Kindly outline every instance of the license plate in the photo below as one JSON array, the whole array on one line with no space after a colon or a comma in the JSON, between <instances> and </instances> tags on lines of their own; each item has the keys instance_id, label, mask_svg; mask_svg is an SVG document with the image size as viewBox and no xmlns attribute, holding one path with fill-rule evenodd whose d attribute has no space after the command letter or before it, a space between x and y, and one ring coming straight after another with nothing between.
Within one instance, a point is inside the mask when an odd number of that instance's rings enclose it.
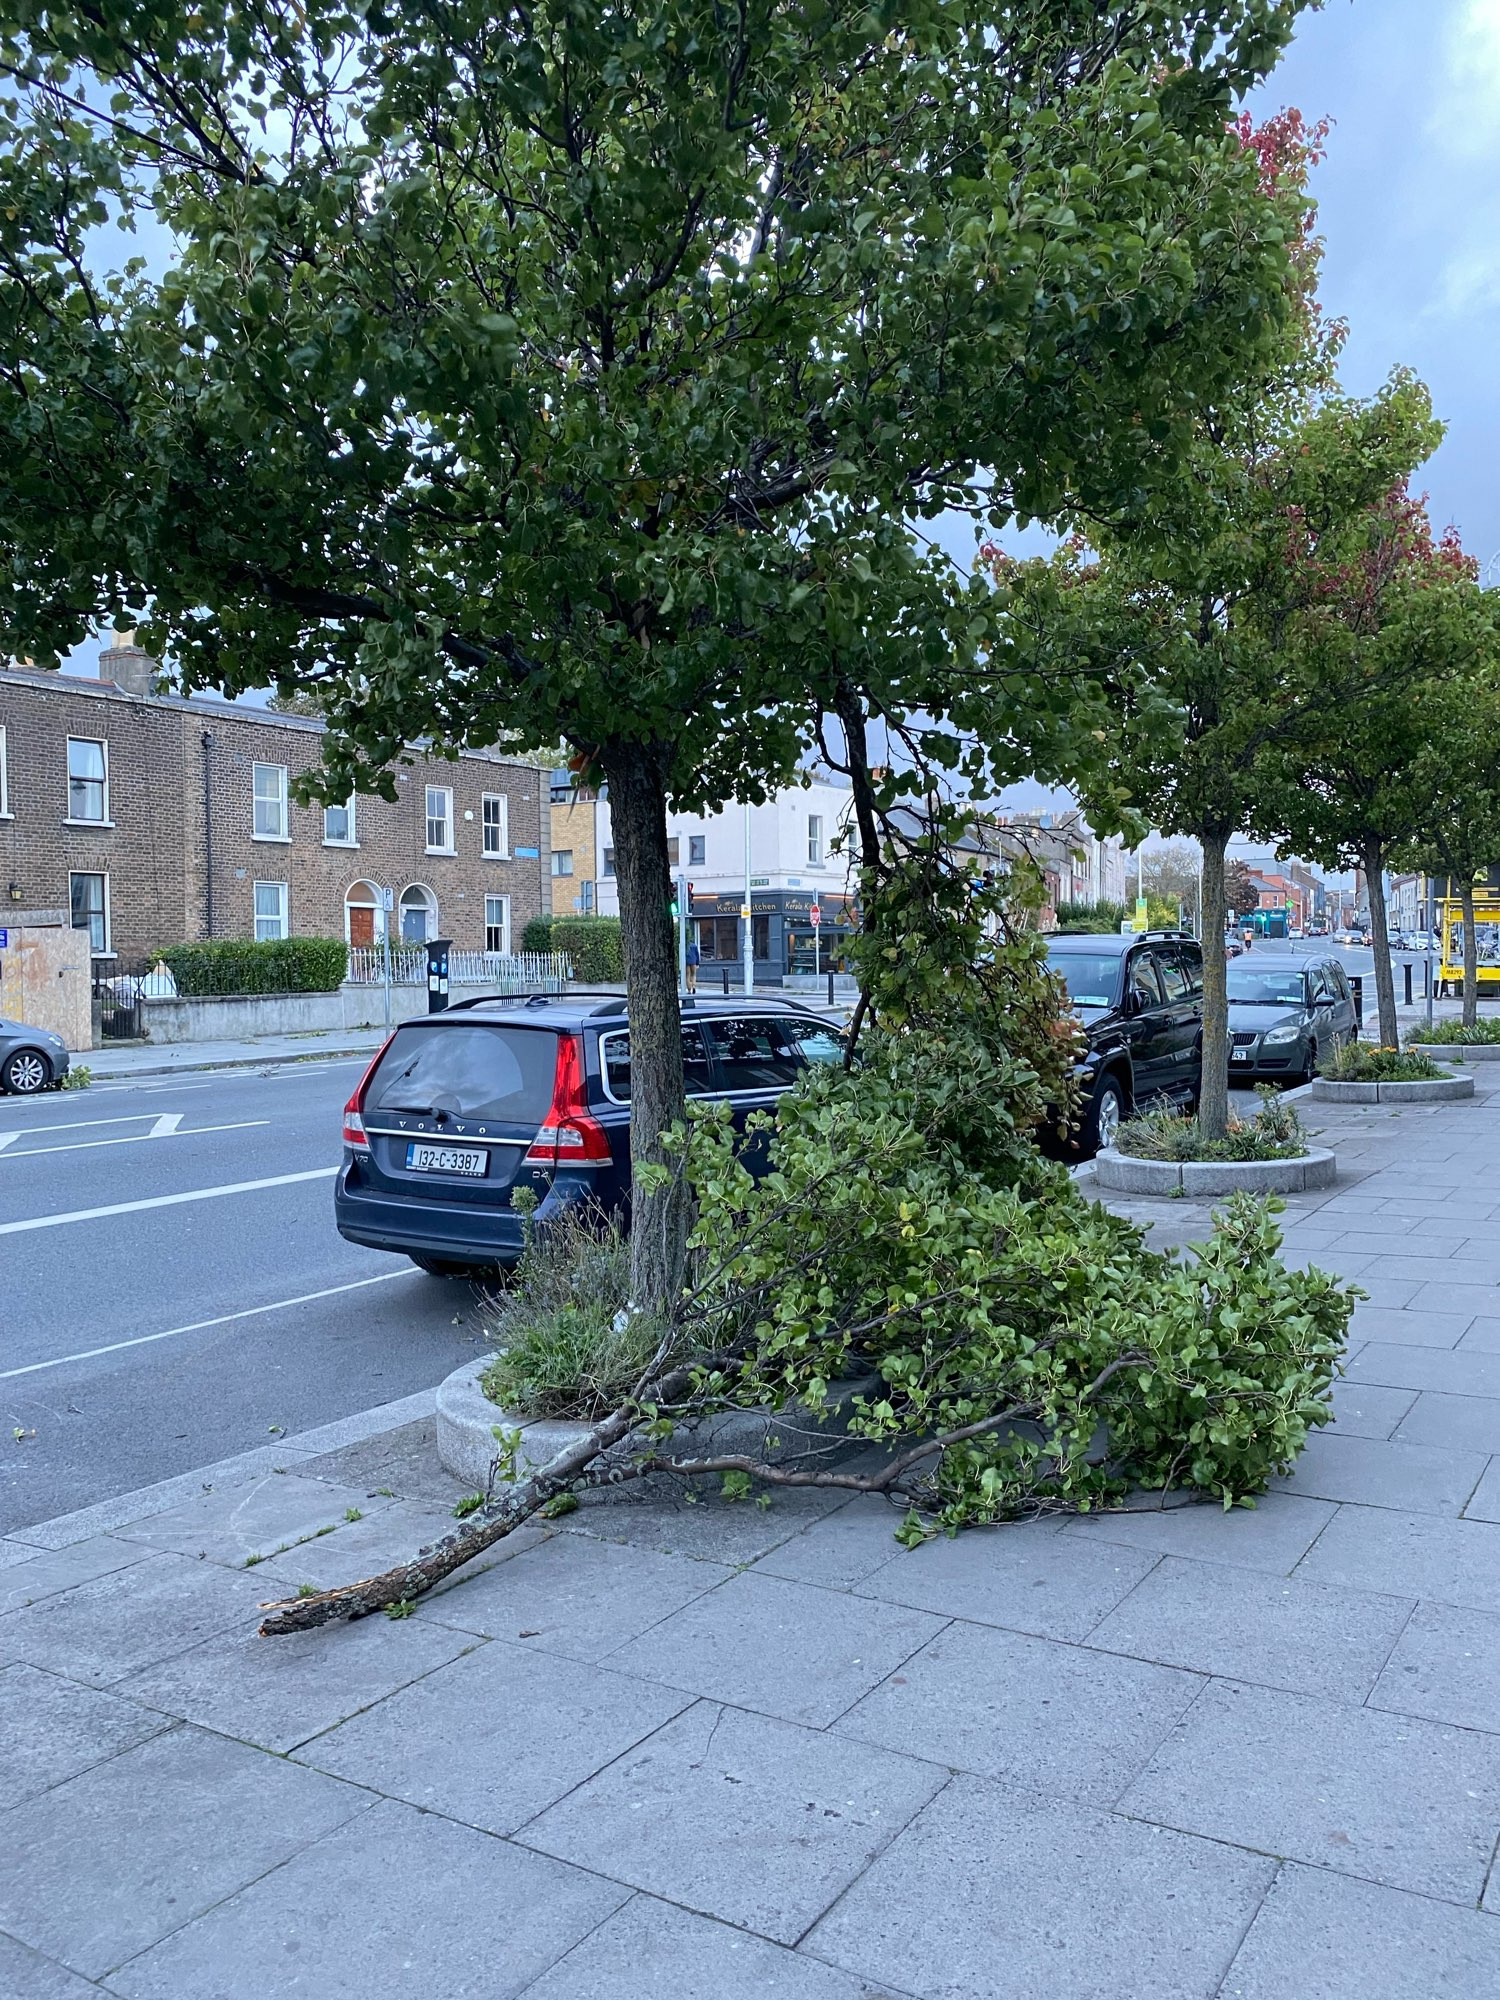
<instances>
[{"instance_id":1,"label":"license plate","mask_svg":"<svg viewBox=\"0 0 1500 2000\"><path fill-rule=\"evenodd\" d=\"M488 1154L485 1148L463 1148L421 1143L409 1143L406 1158L407 1169L417 1172L443 1173L482 1178L486 1172Z\"/></svg>"},{"instance_id":2,"label":"license plate","mask_svg":"<svg viewBox=\"0 0 1500 2000\"><path fill-rule=\"evenodd\" d=\"M1231 1060L1235 1062L1248 1062L1250 1059L1250 1051L1243 1049L1236 1049L1231 1052Z\"/></svg>"}]
</instances>

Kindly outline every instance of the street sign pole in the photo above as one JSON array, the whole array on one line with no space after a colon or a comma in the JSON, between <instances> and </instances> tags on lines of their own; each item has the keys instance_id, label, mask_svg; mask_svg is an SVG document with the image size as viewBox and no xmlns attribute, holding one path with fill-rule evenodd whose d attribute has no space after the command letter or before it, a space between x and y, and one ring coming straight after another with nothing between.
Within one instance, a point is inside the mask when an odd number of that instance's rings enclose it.
<instances>
[{"instance_id":1,"label":"street sign pole","mask_svg":"<svg viewBox=\"0 0 1500 2000\"><path fill-rule=\"evenodd\" d=\"M814 902L810 909L810 919L813 931L815 960L815 980L821 976L820 937L821 910L819 904Z\"/></svg>"},{"instance_id":2,"label":"street sign pole","mask_svg":"<svg viewBox=\"0 0 1500 2000\"><path fill-rule=\"evenodd\" d=\"M392 999L392 976L390 942L390 920L394 904L394 890L389 888L383 888L379 891L381 906L382 961L383 978L384 1024L387 1035L391 1029Z\"/></svg>"},{"instance_id":3,"label":"street sign pole","mask_svg":"<svg viewBox=\"0 0 1500 2000\"><path fill-rule=\"evenodd\" d=\"M744 990L748 998L754 992L754 954L751 874L752 868L751 835L752 829L751 808L748 802L744 805L744 864L745 882L744 901L742 905L743 939L743 968Z\"/></svg>"},{"instance_id":4,"label":"street sign pole","mask_svg":"<svg viewBox=\"0 0 1500 2000\"><path fill-rule=\"evenodd\" d=\"M687 886L685 876L679 873L677 877L678 931L678 982L680 991L686 986L686 959L688 932Z\"/></svg>"}]
</instances>

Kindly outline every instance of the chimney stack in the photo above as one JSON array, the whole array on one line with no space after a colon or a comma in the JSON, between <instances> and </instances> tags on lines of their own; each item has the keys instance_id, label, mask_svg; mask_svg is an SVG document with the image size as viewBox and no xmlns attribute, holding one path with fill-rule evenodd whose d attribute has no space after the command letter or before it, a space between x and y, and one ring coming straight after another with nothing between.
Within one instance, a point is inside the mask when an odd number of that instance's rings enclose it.
<instances>
[{"instance_id":1,"label":"chimney stack","mask_svg":"<svg viewBox=\"0 0 1500 2000\"><path fill-rule=\"evenodd\" d=\"M122 691L135 695L148 696L155 692L160 673L159 665L149 654L136 645L133 629L113 631L111 643L102 650L99 659L99 673L101 680L109 681Z\"/></svg>"}]
</instances>

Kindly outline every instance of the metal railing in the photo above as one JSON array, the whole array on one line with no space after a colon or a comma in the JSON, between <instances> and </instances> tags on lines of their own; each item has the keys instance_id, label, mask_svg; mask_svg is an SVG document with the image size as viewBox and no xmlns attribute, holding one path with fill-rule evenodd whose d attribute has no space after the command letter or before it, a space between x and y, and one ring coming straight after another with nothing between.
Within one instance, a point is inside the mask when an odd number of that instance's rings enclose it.
<instances>
[{"instance_id":1,"label":"metal railing","mask_svg":"<svg viewBox=\"0 0 1500 2000\"><path fill-rule=\"evenodd\" d=\"M500 994L561 993L573 974L567 954L526 952L510 954L454 949L449 953L449 980L452 987L481 987ZM424 987L427 983L427 956L423 946L403 945L390 948L390 983L397 987ZM385 980L385 953L379 946L349 947L349 983L380 986Z\"/></svg>"}]
</instances>

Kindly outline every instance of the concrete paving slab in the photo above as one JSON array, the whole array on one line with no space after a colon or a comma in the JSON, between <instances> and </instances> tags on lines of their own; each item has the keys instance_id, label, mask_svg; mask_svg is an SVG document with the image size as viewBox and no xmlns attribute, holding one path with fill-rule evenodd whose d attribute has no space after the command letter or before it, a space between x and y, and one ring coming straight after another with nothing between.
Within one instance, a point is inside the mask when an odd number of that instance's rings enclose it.
<instances>
[{"instance_id":1,"label":"concrete paving slab","mask_svg":"<svg viewBox=\"0 0 1500 2000\"><path fill-rule=\"evenodd\" d=\"M1429 1391L1420 1393L1414 1404L1393 1435L1396 1441L1464 1448L1489 1456L1500 1451L1500 1399Z\"/></svg>"},{"instance_id":2,"label":"concrete paving slab","mask_svg":"<svg viewBox=\"0 0 1500 2000\"><path fill-rule=\"evenodd\" d=\"M1361 1304L1356 1306L1351 1324L1351 1337L1366 1341L1376 1341L1450 1349L1457 1347L1471 1321L1462 1314L1447 1315L1415 1312L1407 1309L1389 1310Z\"/></svg>"},{"instance_id":3,"label":"concrete paving slab","mask_svg":"<svg viewBox=\"0 0 1500 2000\"><path fill-rule=\"evenodd\" d=\"M767 1574L743 1574L702 1596L609 1656L610 1668L683 1689L706 1698L816 1728L826 1727L945 1628L945 1619L872 1598L828 1591Z\"/></svg>"},{"instance_id":4,"label":"concrete paving slab","mask_svg":"<svg viewBox=\"0 0 1500 2000\"><path fill-rule=\"evenodd\" d=\"M436 1421L430 1410L435 1391L426 1391L423 1396L429 1412L413 1420L337 1448L317 1449L299 1460L296 1469L304 1475L355 1487L370 1495L386 1488L408 1500L426 1503L447 1511L469 1489L441 1465L436 1453ZM305 1433L296 1440L300 1449L304 1441L325 1433Z\"/></svg>"},{"instance_id":5,"label":"concrete paving slab","mask_svg":"<svg viewBox=\"0 0 1500 2000\"><path fill-rule=\"evenodd\" d=\"M1197 1696L1205 1682L1199 1676L1002 1630L955 1622L850 1710L835 1726L836 1733L914 1755L1042 1795L1104 1805L1111 1803Z\"/></svg>"},{"instance_id":6,"label":"concrete paving slab","mask_svg":"<svg viewBox=\"0 0 1500 2000\"><path fill-rule=\"evenodd\" d=\"M1410 1303L1419 1289L1417 1281L1380 1278L1361 1282L1370 1304L1381 1309L1402 1309Z\"/></svg>"},{"instance_id":7,"label":"concrete paving slab","mask_svg":"<svg viewBox=\"0 0 1500 2000\"><path fill-rule=\"evenodd\" d=\"M526 1845L602 1872L705 1915L719 1917L782 1943L793 1943L825 1912L947 1780L947 1772L929 1764L797 1726L701 1702L529 1824L519 1837Z\"/></svg>"},{"instance_id":8,"label":"concrete paving slab","mask_svg":"<svg viewBox=\"0 0 1500 2000\"><path fill-rule=\"evenodd\" d=\"M691 1704L691 1696L579 1663L490 1640L440 1672L413 1683L300 1749L300 1762L493 1833L509 1833L635 1746Z\"/></svg>"},{"instance_id":9,"label":"concrete paving slab","mask_svg":"<svg viewBox=\"0 0 1500 2000\"><path fill-rule=\"evenodd\" d=\"M1473 1317L1493 1315L1500 1309L1500 1286L1488 1283L1437 1281L1422 1283L1406 1303L1411 1311L1421 1313L1467 1314ZM1387 1281L1373 1280L1364 1287L1374 1295L1376 1286Z\"/></svg>"},{"instance_id":10,"label":"concrete paving slab","mask_svg":"<svg viewBox=\"0 0 1500 2000\"><path fill-rule=\"evenodd\" d=\"M1500 1397L1500 1354L1459 1349L1449 1351L1370 1341L1347 1363L1347 1379L1421 1391L1430 1390L1452 1394Z\"/></svg>"},{"instance_id":11,"label":"concrete paving slab","mask_svg":"<svg viewBox=\"0 0 1500 2000\"><path fill-rule=\"evenodd\" d=\"M261 1591L254 1578L175 1554L159 1554L0 1617L0 1648L6 1655L97 1686L106 1686L149 1664L166 1659L216 1633L257 1621Z\"/></svg>"},{"instance_id":12,"label":"concrete paving slab","mask_svg":"<svg viewBox=\"0 0 1500 2000\"><path fill-rule=\"evenodd\" d=\"M465 1631L515 1642L528 1638L537 1649L595 1662L733 1575L726 1566L569 1535L558 1535L497 1568L428 1596L419 1610L417 1623L430 1619Z\"/></svg>"},{"instance_id":13,"label":"concrete paving slab","mask_svg":"<svg viewBox=\"0 0 1500 2000\"><path fill-rule=\"evenodd\" d=\"M1496 1456L1490 1464L1465 1509L1464 1519L1500 1522L1500 1456Z\"/></svg>"},{"instance_id":14,"label":"concrete paving slab","mask_svg":"<svg viewBox=\"0 0 1500 2000\"><path fill-rule=\"evenodd\" d=\"M104 1990L11 1938L0 1936L0 1991L10 2000L97 2000Z\"/></svg>"},{"instance_id":15,"label":"concrete paving slab","mask_svg":"<svg viewBox=\"0 0 1500 2000\"><path fill-rule=\"evenodd\" d=\"M1500 1925L1476 1912L1365 1881L1291 1863L1284 1867L1256 1916L1221 1988L1225 2000L1477 2000L1480 1995L1500 1992Z\"/></svg>"},{"instance_id":16,"label":"concrete paving slab","mask_svg":"<svg viewBox=\"0 0 1500 2000\"><path fill-rule=\"evenodd\" d=\"M1392 1593L1500 1614L1500 1526L1481 1519L1460 1519L1352 1506L1341 1509L1295 1572L1299 1579L1359 1590Z\"/></svg>"},{"instance_id":17,"label":"concrete paving slab","mask_svg":"<svg viewBox=\"0 0 1500 2000\"><path fill-rule=\"evenodd\" d=\"M300 1456L280 1440L276 1446L257 1447L251 1452L162 1481L146 1489L116 1495L69 1514L12 1531L14 1539L23 1540L41 1548L58 1549L95 1535L109 1534L150 1514L170 1509L225 1480L237 1486L281 1468Z\"/></svg>"},{"instance_id":18,"label":"concrete paving slab","mask_svg":"<svg viewBox=\"0 0 1500 2000\"><path fill-rule=\"evenodd\" d=\"M411 1560L461 1525L449 1511L376 1496L376 1510L355 1523L340 1522L333 1533L303 1541L254 1569L266 1597L289 1594L304 1582L323 1590L364 1579ZM523 1546L524 1530L507 1540ZM500 1561L505 1546L498 1545L494 1556ZM539 1538L540 1524L530 1539Z\"/></svg>"},{"instance_id":19,"label":"concrete paving slab","mask_svg":"<svg viewBox=\"0 0 1500 2000\"><path fill-rule=\"evenodd\" d=\"M1491 1733L1500 1733L1500 1614L1463 1610L1440 1604L1419 1604L1368 1698L1368 1706Z\"/></svg>"},{"instance_id":20,"label":"concrete paving slab","mask_svg":"<svg viewBox=\"0 0 1500 2000\"><path fill-rule=\"evenodd\" d=\"M784 1576L797 1581L839 1589L851 1589L891 1560L900 1549L894 1538L903 1510L875 1498L857 1498L774 1548L756 1564L757 1571Z\"/></svg>"},{"instance_id":21,"label":"concrete paving slab","mask_svg":"<svg viewBox=\"0 0 1500 2000\"><path fill-rule=\"evenodd\" d=\"M5 1818L6 1840L0 1848L0 1928L88 1977L104 1974L371 1805L370 1795L241 1744L188 1728L177 1727L18 1806Z\"/></svg>"},{"instance_id":22,"label":"concrete paving slab","mask_svg":"<svg viewBox=\"0 0 1500 2000\"><path fill-rule=\"evenodd\" d=\"M389 1620L374 1618L268 1639L260 1638L253 1623L235 1627L115 1684L118 1692L152 1709L282 1753L358 1713L458 1656L472 1641L469 1636L412 1620L393 1630Z\"/></svg>"},{"instance_id":23,"label":"concrete paving slab","mask_svg":"<svg viewBox=\"0 0 1500 2000\"><path fill-rule=\"evenodd\" d=\"M803 1950L854 1972L936 2000L1031 2000L1045 1992L1076 2000L1115 2000L1149 1994L1156 2000L1211 2000L1276 1869L1274 1860L1056 1800L1036 1798L974 1777L959 1777L924 1811L805 1940Z\"/></svg>"},{"instance_id":24,"label":"concrete paving slab","mask_svg":"<svg viewBox=\"0 0 1500 2000\"><path fill-rule=\"evenodd\" d=\"M1253 1508L1237 1507L1226 1510L1216 1503L1190 1501L1161 1508L1144 1506L1080 1517L1064 1530L1069 1536L1128 1545L1148 1555L1174 1555L1284 1575L1291 1572L1333 1517L1337 1507L1331 1502L1271 1493L1261 1497Z\"/></svg>"},{"instance_id":25,"label":"concrete paving slab","mask_svg":"<svg viewBox=\"0 0 1500 2000\"><path fill-rule=\"evenodd\" d=\"M0 1570L0 1616L145 1560L151 1551L115 1538L100 1535L55 1551L28 1550L28 1559Z\"/></svg>"},{"instance_id":26,"label":"concrete paving slab","mask_svg":"<svg viewBox=\"0 0 1500 2000\"><path fill-rule=\"evenodd\" d=\"M1414 1600L1345 1591L1220 1565L1166 1557L1090 1636L1089 1646L1217 1676L1358 1703L1368 1694L1410 1616Z\"/></svg>"},{"instance_id":27,"label":"concrete paving slab","mask_svg":"<svg viewBox=\"0 0 1500 2000\"><path fill-rule=\"evenodd\" d=\"M1483 1887L1500 1829L1500 1738L1300 1695L1218 1681L1208 1690L1118 1802L1124 1813L1194 1833L1461 1903L1475 1903Z\"/></svg>"},{"instance_id":28,"label":"concrete paving slab","mask_svg":"<svg viewBox=\"0 0 1500 2000\"><path fill-rule=\"evenodd\" d=\"M265 1558L287 1545L302 1543L318 1535L337 1532L350 1512L363 1516L373 1515L391 1504L387 1499L290 1473L270 1474L229 1490L217 1489L118 1530L119 1538L240 1568L251 1558Z\"/></svg>"},{"instance_id":29,"label":"concrete paving slab","mask_svg":"<svg viewBox=\"0 0 1500 2000\"><path fill-rule=\"evenodd\" d=\"M4 1745L3 1780L5 1805L14 1805L134 1746L170 1726L168 1719L109 1693L86 1687L19 1662L0 1670L0 1744Z\"/></svg>"},{"instance_id":30,"label":"concrete paving slab","mask_svg":"<svg viewBox=\"0 0 1500 2000\"><path fill-rule=\"evenodd\" d=\"M1335 1412L1334 1435L1353 1435L1381 1439L1388 1438L1416 1400L1417 1392L1387 1388L1372 1384L1341 1381L1334 1386L1332 1404Z\"/></svg>"},{"instance_id":31,"label":"concrete paving slab","mask_svg":"<svg viewBox=\"0 0 1500 2000\"><path fill-rule=\"evenodd\" d=\"M318 2000L405 2000L418 1991L440 2000L511 2000L623 1902L626 1892L605 1881L444 1819L385 1801L291 1859L112 1976L111 1988L131 2000L177 2000L212 1995L214 2000L265 2000L268 1995L316 1994Z\"/></svg>"},{"instance_id":32,"label":"concrete paving slab","mask_svg":"<svg viewBox=\"0 0 1500 2000\"><path fill-rule=\"evenodd\" d=\"M1409 1511L1459 1515L1484 1472L1488 1458L1485 1452L1443 1448L1433 1444L1378 1440L1324 1430L1310 1437L1290 1475L1274 1482L1274 1490L1328 1500L1354 1502Z\"/></svg>"},{"instance_id":33,"label":"concrete paving slab","mask_svg":"<svg viewBox=\"0 0 1500 2000\"><path fill-rule=\"evenodd\" d=\"M902 2000L887 1987L876 1989L831 1967L733 1927L682 1910L651 1897L638 1894L527 1989L523 2000Z\"/></svg>"},{"instance_id":34,"label":"concrete paving slab","mask_svg":"<svg viewBox=\"0 0 1500 2000\"><path fill-rule=\"evenodd\" d=\"M1500 1317L1476 1316L1470 1323L1457 1345L1461 1352L1500 1353Z\"/></svg>"},{"instance_id":35,"label":"concrete paving slab","mask_svg":"<svg viewBox=\"0 0 1500 2000\"><path fill-rule=\"evenodd\" d=\"M1150 1568L1155 1557L1103 1539L1093 1545L1055 1531L1052 1521L972 1529L954 1538L939 1537L913 1550L903 1550L858 1586L859 1593L950 1616L1065 1640L1081 1640Z\"/></svg>"},{"instance_id":36,"label":"concrete paving slab","mask_svg":"<svg viewBox=\"0 0 1500 2000\"><path fill-rule=\"evenodd\" d=\"M735 1566L752 1563L814 1521L845 1503L843 1494L807 1492L777 1494L770 1508L728 1503L713 1490L705 1489L699 1498L664 1499L624 1497L587 1500L577 1513L566 1518L565 1530L610 1541Z\"/></svg>"}]
</instances>

